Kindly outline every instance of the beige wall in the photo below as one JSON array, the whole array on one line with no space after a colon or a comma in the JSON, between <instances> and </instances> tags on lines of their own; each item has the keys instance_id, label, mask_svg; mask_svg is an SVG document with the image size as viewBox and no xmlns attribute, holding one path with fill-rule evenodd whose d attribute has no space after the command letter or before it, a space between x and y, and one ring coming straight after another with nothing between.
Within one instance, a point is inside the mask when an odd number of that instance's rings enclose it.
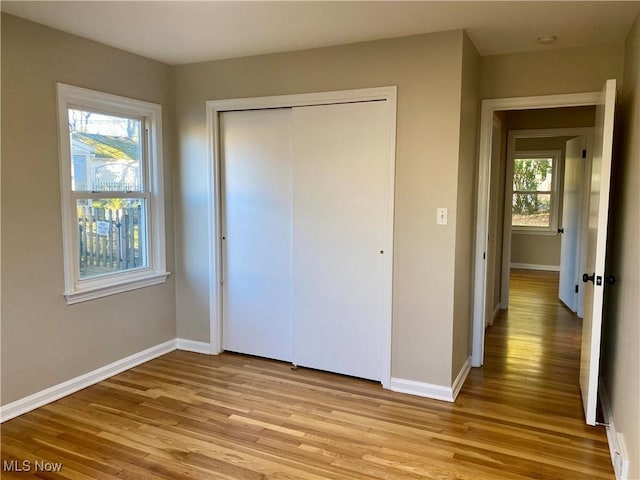
<instances>
[{"instance_id":1,"label":"beige wall","mask_svg":"<svg viewBox=\"0 0 640 480\"><path fill-rule=\"evenodd\" d=\"M180 66L175 68L177 119L180 155L177 175L176 230L178 335L182 337L202 341L209 341L209 314L206 223L207 213L206 180L208 159L206 149L205 100L337 90L394 85L398 86L398 101L394 257L392 376L440 385L451 385L452 359L454 292L458 189L458 161L460 148L463 32L456 31L293 52ZM435 223L437 207L449 207L449 226L439 226ZM472 129L466 122L463 128Z\"/></svg>"},{"instance_id":2,"label":"beige wall","mask_svg":"<svg viewBox=\"0 0 640 480\"><path fill-rule=\"evenodd\" d=\"M566 142L576 137L574 136L559 136L561 137L517 138L515 147L517 152L522 152L540 150L560 150L564 159L565 149L566 151ZM592 123L589 127L593 127Z\"/></svg>"},{"instance_id":3,"label":"beige wall","mask_svg":"<svg viewBox=\"0 0 640 480\"><path fill-rule=\"evenodd\" d=\"M582 106L580 107L550 108L523 110L517 110L505 112L509 130L542 129L593 127L595 120L595 106Z\"/></svg>"},{"instance_id":4,"label":"beige wall","mask_svg":"<svg viewBox=\"0 0 640 480\"><path fill-rule=\"evenodd\" d=\"M2 280L2 405L82 374L175 337L175 307L173 278L165 284L70 306L66 305L62 294L64 289L60 197L56 95L56 81L159 103L163 106L165 149L167 248L168 269L174 268L171 176L172 102L169 66L11 16L2 13L2 84Z\"/></svg>"},{"instance_id":5,"label":"beige wall","mask_svg":"<svg viewBox=\"0 0 640 480\"><path fill-rule=\"evenodd\" d=\"M559 267L560 263L560 252L561 236L556 234L552 235L530 234L513 232L511 236L511 264L518 264L539 265Z\"/></svg>"},{"instance_id":6,"label":"beige wall","mask_svg":"<svg viewBox=\"0 0 640 480\"><path fill-rule=\"evenodd\" d=\"M475 47L465 33L463 41L462 92L460 123L460 132L456 220L454 307L453 318L453 356L451 376L451 383L455 380L469 356L471 348L472 304L473 279L475 218L476 200L477 148L479 105L478 89L480 57Z\"/></svg>"},{"instance_id":7,"label":"beige wall","mask_svg":"<svg viewBox=\"0 0 640 480\"><path fill-rule=\"evenodd\" d=\"M621 79L623 66L623 44L608 44L604 45L566 49L488 56L482 58L481 77L481 98L500 98L600 91L608 78Z\"/></svg>"},{"instance_id":8,"label":"beige wall","mask_svg":"<svg viewBox=\"0 0 640 480\"><path fill-rule=\"evenodd\" d=\"M611 405L613 420L617 431L622 434L630 460L629 480L640 478L640 326L639 318L640 304L640 204L638 197L640 185L640 16L627 39L624 69L624 79L619 98L620 115L616 118L617 124L616 137L618 145L614 156L613 173L610 242L608 250L609 272L617 277L618 283L607 290L607 308L603 324L603 335L604 345L602 374Z\"/></svg>"}]
</instances>

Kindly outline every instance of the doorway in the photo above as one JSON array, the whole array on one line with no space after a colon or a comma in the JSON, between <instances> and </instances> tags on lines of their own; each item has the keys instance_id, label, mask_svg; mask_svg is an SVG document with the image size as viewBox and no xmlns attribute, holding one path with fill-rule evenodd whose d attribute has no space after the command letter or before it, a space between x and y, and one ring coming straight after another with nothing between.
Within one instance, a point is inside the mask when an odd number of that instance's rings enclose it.
<instances>
[{"instance_id":1,"label":"doorway","mask_svg":"<svg viewBox=\"0 0 640 480\"><path fill-rule=\"evenodd\" d=\"M508 130L505 161L502 167L505 173L492 171L492 176L504 178L503 189L496 193L505 197L492 204L492 209L502 207L500 212L491 211L490 215L501 216L502 229L494 223L490 224L490 236L502 235L502 258L496 258L496 253L491 252L487 260L495 269L500 268L501 276L492 280L494 293L488 314L495 316L498 310L508 309L509 300L510 270L514 268L556 272L560 273L559 299L582 319L582 304L584 291L577 275L585 269L586 259L584 244L588 207L587 191L589 182L595 111L594 107L580 107L548 110L536 112L539 117L541 113L548 113L547 122L553 121L552 117L564 114L565 122L583 125L579 127L544 129L518 129L531 117L526 110L509 112L503 129ZM517 114L514 121L512 114ZM516 129L509 128L515 124Z\"/></svg>"},{"instance_id":2,"label":"doorway","mask_svg":"<svg viewBox=\"0 0 640 480\"><path fill-rule=\"evenodd\" d=\"M487 308L487 255L490 238L489 230L492 156L494 116L499 112L507 111L586 106L596 106L593 156L594 160L589 193L590 198L587 243L587 270L595 273L583 275L585 286L585 313L581 351L580 385L587 424L594 425L596 408L602 314L605 278L604 274L611 161L613 137L613 124L616 84L615 80L608 80L601 91L592 93L486 100L482 102L480 145L480 164L478 186L478 212L476 234L476 260L474 298L474 317L472 351L472 366L479 367L483 364L485 319Z\"/></svg>"}]
</instances>

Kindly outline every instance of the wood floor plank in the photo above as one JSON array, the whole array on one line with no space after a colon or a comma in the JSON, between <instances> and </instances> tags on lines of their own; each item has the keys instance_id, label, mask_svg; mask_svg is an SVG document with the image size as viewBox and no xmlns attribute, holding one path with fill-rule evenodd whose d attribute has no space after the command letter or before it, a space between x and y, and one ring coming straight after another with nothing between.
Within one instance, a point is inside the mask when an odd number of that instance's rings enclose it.
<instances>
[{"instance_id":1,"label":"wood floor plank","mask_svg":"<svg viewBox=\"0 0 640 480\"><path fill-rule=\"evenodd\" d=\"M422 479L497 480L573 480L614 478L604 429L584 424L578 379L579 372L581 321L557 301L558 274L552 272L512 271L509 311L501 312L486 334L484 367L472 369L455 404L386 391L373 382L301 368L293 371L287 363L228 353L215 356L176 351L139 366L3 424L1 434L2 479L191 480L195 479L232 480L418 480ZM60 472L8 471L8 466L21 465L25 461L63 463Z\"/></svg>"}]
</instances>

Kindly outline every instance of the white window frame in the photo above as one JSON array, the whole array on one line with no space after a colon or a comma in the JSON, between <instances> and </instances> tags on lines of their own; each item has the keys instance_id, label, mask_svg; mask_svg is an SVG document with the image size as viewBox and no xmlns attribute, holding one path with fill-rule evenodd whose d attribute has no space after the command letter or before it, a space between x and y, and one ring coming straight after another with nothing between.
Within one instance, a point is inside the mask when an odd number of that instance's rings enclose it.
<instances>
[{"instance_id":1,"label":"white window frame","mask_svg":"<svg viewBox=\"0 0 640 480\"><path fill-rule=\"evenodd\" d=\"M559 178L562 153L560 150L537 150L535 151L517 151L510 155L509 164L509 171L506 179L508 184L507 188L510 193L510 201L504 205L508 210L511 221L511 231L515 234L526 234L557 235L558 233L559 192L560 187ZM532 226L519 226L513 225L512 214L512 208L513 196L516 192L513 191L513 184L514 162L517 159L529 159L532 158L553 158L551 189L549 193L551 198L551 204L550 221L548 227Z\"/></svg>"},{"instance_id":2,"label":"white window frame","mask_svg":"<svg viewBox=\"0 0 640 480\"><path fill-rule=\"evenodd\" d=\"M162 154L162 114L160 105L64 84L57 83L60 170L65 289L64 296L69 305L165 282L169 274L166 270L163 161ZM81 194L72 191L72 160L68 112L69 107L114 115L141 118L146 132L144 150L146 154L141 167L144 171L143 192L128 193L122 192L119 197L133 196L147 199L146 214L147 266L139 268L80 279L79 269L76 200Z\"/></svg>"}]
</instances>

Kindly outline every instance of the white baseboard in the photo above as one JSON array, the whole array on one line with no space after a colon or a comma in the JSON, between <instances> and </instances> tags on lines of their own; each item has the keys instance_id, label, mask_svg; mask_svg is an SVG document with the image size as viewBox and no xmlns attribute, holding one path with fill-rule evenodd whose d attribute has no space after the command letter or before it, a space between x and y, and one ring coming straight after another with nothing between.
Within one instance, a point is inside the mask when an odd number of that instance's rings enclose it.
<instances>
[{"instance_id":1,"label":"white baseboard","mask_svg":"<svg viewBox=\"0 0 640 480\"><path fill-rule=\"evenodd\" d=\"M46 389L0 407L0 423L11 419L97 383L129 369L177 349L206 354L211 354L210 344L186 339L173 339L122 359ZM436 385L410 380L395 378L391 378L389 389L393 391L446 401L454 402L470 370L470 359L468 357L451 387Z\"/></svg>"},{"instance_id":2,"label":"white baseboard","mask_svg":"<svg viewBox=\"0 0 640 480\"><path fill-rule=\"evenodd\" d=\"M495 320L501 309L501 305L499 302L495 307L491 315L491 316L485 326L485 328L492 326Z\"/></svg>"},{"instance_id":3,"label":"white baseboard","mask_svg":"<svg viewBox=\"0 0 640 480\"><path fill-rule=\"evenodd\" d=\"M460 371L452 385L453 395L453 402L456 399L470 371L471 367L471 357L468 357L465 361Z\"/></svg>"},{"instance_id":4,"label":"white baseboard","mask_svg":"<svg viewBox=\"0 0 640 480\"><path fill-rule=\"evenodd\" d=\"M392 377L390 384L389 389L396 392L409 394L443 401L454 402L470 370L470 358L468 358L457 376L451 387L433 384L411 380Z\"/></svg>"},{"instance_id":5,"label":"white baseboard","mask_svg":"<svg viewBox=\"0 0 640 480\"><path fill-rule=\"evenodd\" d=\"M389 389L396 392L414 395L444 401L453 402L453 392L451 387L449 387L410 380L393 377L392 376Z\"/></svg>"},{"instance_id":6,"label":"white baseboard","mask_svg":"<svg viewBox=\"0 0 640 480\"><path fill-rule=\"evenodd\" d=\"M518 263L514 263L510 263L510 268L513 269L538 270L560 272L560 265L546 265L538 264Z\"/></svg>"},{"instance_id":7,"label":"white baseboard","mask_svg":"<svg viewBox=\"0 0 640 480\"><path fill-rule=\"evenodd\" d=\"M173 339L109 364L87 373L48 388L0 407L0 423L52 402L141 364L177 349L198 353L211 354L211 348L209 343L183 339Z\"/></svg>"},{"instance_id":8,"label":"white baseboard","mask_svg":"<svg viewBox=\"0 0 640 480\"><path fill-rule=\"evenodd\" d=\"M629 480L628 474L629 462L624 440L621 434L617 432L614 423L608 394L603 384L599 383L599 396L606 427L606 432L611 459L615 475L617 480Z\"/></svg>"},{"instance_id":9,"label":"white baseboard","mask_svg":"<svg viewBox=\"0 0 640 480\"><path fill-rule=\"evenodd\" d=\"M176 349L176 340L173 339L134 354L92 371L33 394L0 407L0 423L52 402L129 369L172 351Z\"/></svg>"},{"instance_id":10,"label":"white baseboard","mask_svg":"<svg viewBox=\"0 0 640 480\"><path fill-rule=\"evenodd\" d=\"M176 341L176 346L178 350L180 350L198 353L207 354L211 354L211 346L209 343L191 340L179 338Z\"/></svg>"}]
</instances>

